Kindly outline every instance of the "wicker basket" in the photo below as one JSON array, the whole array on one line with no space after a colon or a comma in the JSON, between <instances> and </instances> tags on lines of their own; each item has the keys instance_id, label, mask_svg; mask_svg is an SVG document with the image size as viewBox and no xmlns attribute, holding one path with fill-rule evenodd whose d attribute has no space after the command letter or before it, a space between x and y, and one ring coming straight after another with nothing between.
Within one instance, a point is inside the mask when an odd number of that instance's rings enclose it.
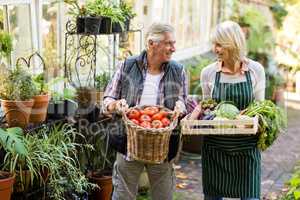
<instances>
[{"instance_id":1,"label":"wicker basket","mask_svg":"<svg viewBox=\"0 0 300 200\"><path fill-rule=\"evenodd\" d=\"M189 115L188 115L183 119L181 121L181 130L183 135L254 135L257 133L258 127L258 117L256 116L248 120L244 119L234 120L191 120L189 119Z\"/></svg>"},{"instance_id":2,"label":"wicker basket","mask_svg":"<svg viewBox=\"0 0 300 200\"><path fill-rule=\"evenodd\" d=\"M176 126L178 121L178 115L176 114L173 115L173 119L168 127L156 129L157 128L149 128L151 129L144 128L135 124L130 120L128 118L124 112L123 115L123 119L126 127L127 133L127 154L130 158L147 163L158 164L163 162L167 158L169 147L169 142L172 131ZM171 110L163 107L158 108L171 112ZM141 110L142 109L147 106L141 107L134 107Z\"/></svg>"}]
</instances>

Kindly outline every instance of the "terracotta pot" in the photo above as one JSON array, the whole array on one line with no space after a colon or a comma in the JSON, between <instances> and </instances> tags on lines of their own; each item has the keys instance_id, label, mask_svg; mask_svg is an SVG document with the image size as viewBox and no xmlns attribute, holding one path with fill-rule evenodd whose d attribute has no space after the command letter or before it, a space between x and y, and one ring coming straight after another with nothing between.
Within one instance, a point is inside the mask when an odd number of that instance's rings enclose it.
<instances>
[{"instance_id":1,"label":"terracotta pot","mask_svg":"<svg viewBox=\"0 0 300 200\"><path fill-rule=\"evenodd\" d=\"M112 188L112 177L113 176L100 173L93 173L93 172L88 174L88 177L91 182L96 184L100 187L98 188L96 188L92 193L92 198L90 199L97 200L110 200L113 186Z\"/></svg>"},{"instance_id":2,"label":"terracotta pot","mask_svg":"<svg viewBox=\"0 0 300 200\"><path fill-rule=\"evenodd\" d=\"M29 122L32 123L36 124L41 123L45 121L47 116L47 111L50 98L50 95L46 94L47 95L37 95L33 97L34 102L31 113Z\"/></svg>"},{"instance_id":3,"label":"terracotta pot","mask_svg":"<svg viewBox=\"0 0 300 200\"><path fill-rule=\"evenodd\" d=\"M31 99L32 100L24 101L19 101L5 100L1 100L1 106L4 112L5 116L7 122L9 127L18 127L25 128L28 124L30 115L34 101Z\"/></svg>"},{"instance_id":4,"label":"terracotta pot","mask_svg":"<svg viewBox=\"0 0 300 200\"><path fill-rule=\"evenodd\" d=\"M13 186L15 178L16 177L7 172L0 171L0 194L1 200L10 200Z\"/></svg>"}]
</instances>

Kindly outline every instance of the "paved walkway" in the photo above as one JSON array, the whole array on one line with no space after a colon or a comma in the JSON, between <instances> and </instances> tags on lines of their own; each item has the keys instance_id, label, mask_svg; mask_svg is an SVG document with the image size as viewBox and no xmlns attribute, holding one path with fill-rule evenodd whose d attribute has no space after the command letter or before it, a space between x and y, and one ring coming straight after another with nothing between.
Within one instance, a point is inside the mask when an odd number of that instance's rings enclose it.
<instances>
[{"instance_id":1,"label":"paved walkway","mask_svg":"<svg viewBox=\"0 0 300 200\"><path fill-rule=\"evenodd\" d=\"M300 110L292 109L287 109L288 117L288 128L286 132L280 135L273 145L269 149L262 153L262 182L261 186L262 192L262 197L265 199L276 199L284 187L284 183L291 177L291 174L296 163L300 161ZM177 182L177 193L180 197L177 199L188 200L198 200L203 199L201 173L201 160L196 160L184 159L176 166Z\"/></svg>"}]
</instances>

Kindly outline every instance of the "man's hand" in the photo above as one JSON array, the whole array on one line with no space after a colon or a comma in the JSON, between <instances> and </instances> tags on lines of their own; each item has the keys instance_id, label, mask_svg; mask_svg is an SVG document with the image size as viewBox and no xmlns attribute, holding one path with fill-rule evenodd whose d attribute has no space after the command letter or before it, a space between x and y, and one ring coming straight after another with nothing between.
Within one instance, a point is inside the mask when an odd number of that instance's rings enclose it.
<instances>
[{"instance_id":1,"label":"man's hand","mask_svg":"<svg viewBox=\"0 0 300 200\"><path fill-rule=\"evenodd\" d=\"M179 101L176 101L174 110L175 112L176 114L176 112L180 115L182 115L186 113L186 109L184 103L183 102L178 100Z\"/></svg>"},{"instance_id":2,"label":"man's hand","mask_svg":"<svg viewBox=\"0 0 300 200\"><path fill-rule=\"evenodd\" d=\"M127 103L125 99L120 99L122 100L118 100L114 101L108 105L108 111L111 113L115 112L120 113L124 112L122 111L127 111L128 107Z\"/></svg>"}]
</instances>

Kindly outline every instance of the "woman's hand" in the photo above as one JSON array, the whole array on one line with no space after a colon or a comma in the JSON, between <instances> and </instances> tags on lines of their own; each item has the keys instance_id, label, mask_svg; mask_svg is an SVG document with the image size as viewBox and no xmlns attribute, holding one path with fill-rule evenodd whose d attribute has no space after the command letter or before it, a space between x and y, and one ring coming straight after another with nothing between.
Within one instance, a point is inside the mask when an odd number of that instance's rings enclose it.
<instances>
[{"instance_id":1,"label":"woman's hand","mask_svg":"<svg viewBox=\"0 0 300 200\"><path fill-rule=\"evenodd\" d=\"M202 113L202 107L200 102L194 109L191 114L189 118L190 119L194 120L197 119L198 119L198 118Z\"/></svg>"}]
</instances>

